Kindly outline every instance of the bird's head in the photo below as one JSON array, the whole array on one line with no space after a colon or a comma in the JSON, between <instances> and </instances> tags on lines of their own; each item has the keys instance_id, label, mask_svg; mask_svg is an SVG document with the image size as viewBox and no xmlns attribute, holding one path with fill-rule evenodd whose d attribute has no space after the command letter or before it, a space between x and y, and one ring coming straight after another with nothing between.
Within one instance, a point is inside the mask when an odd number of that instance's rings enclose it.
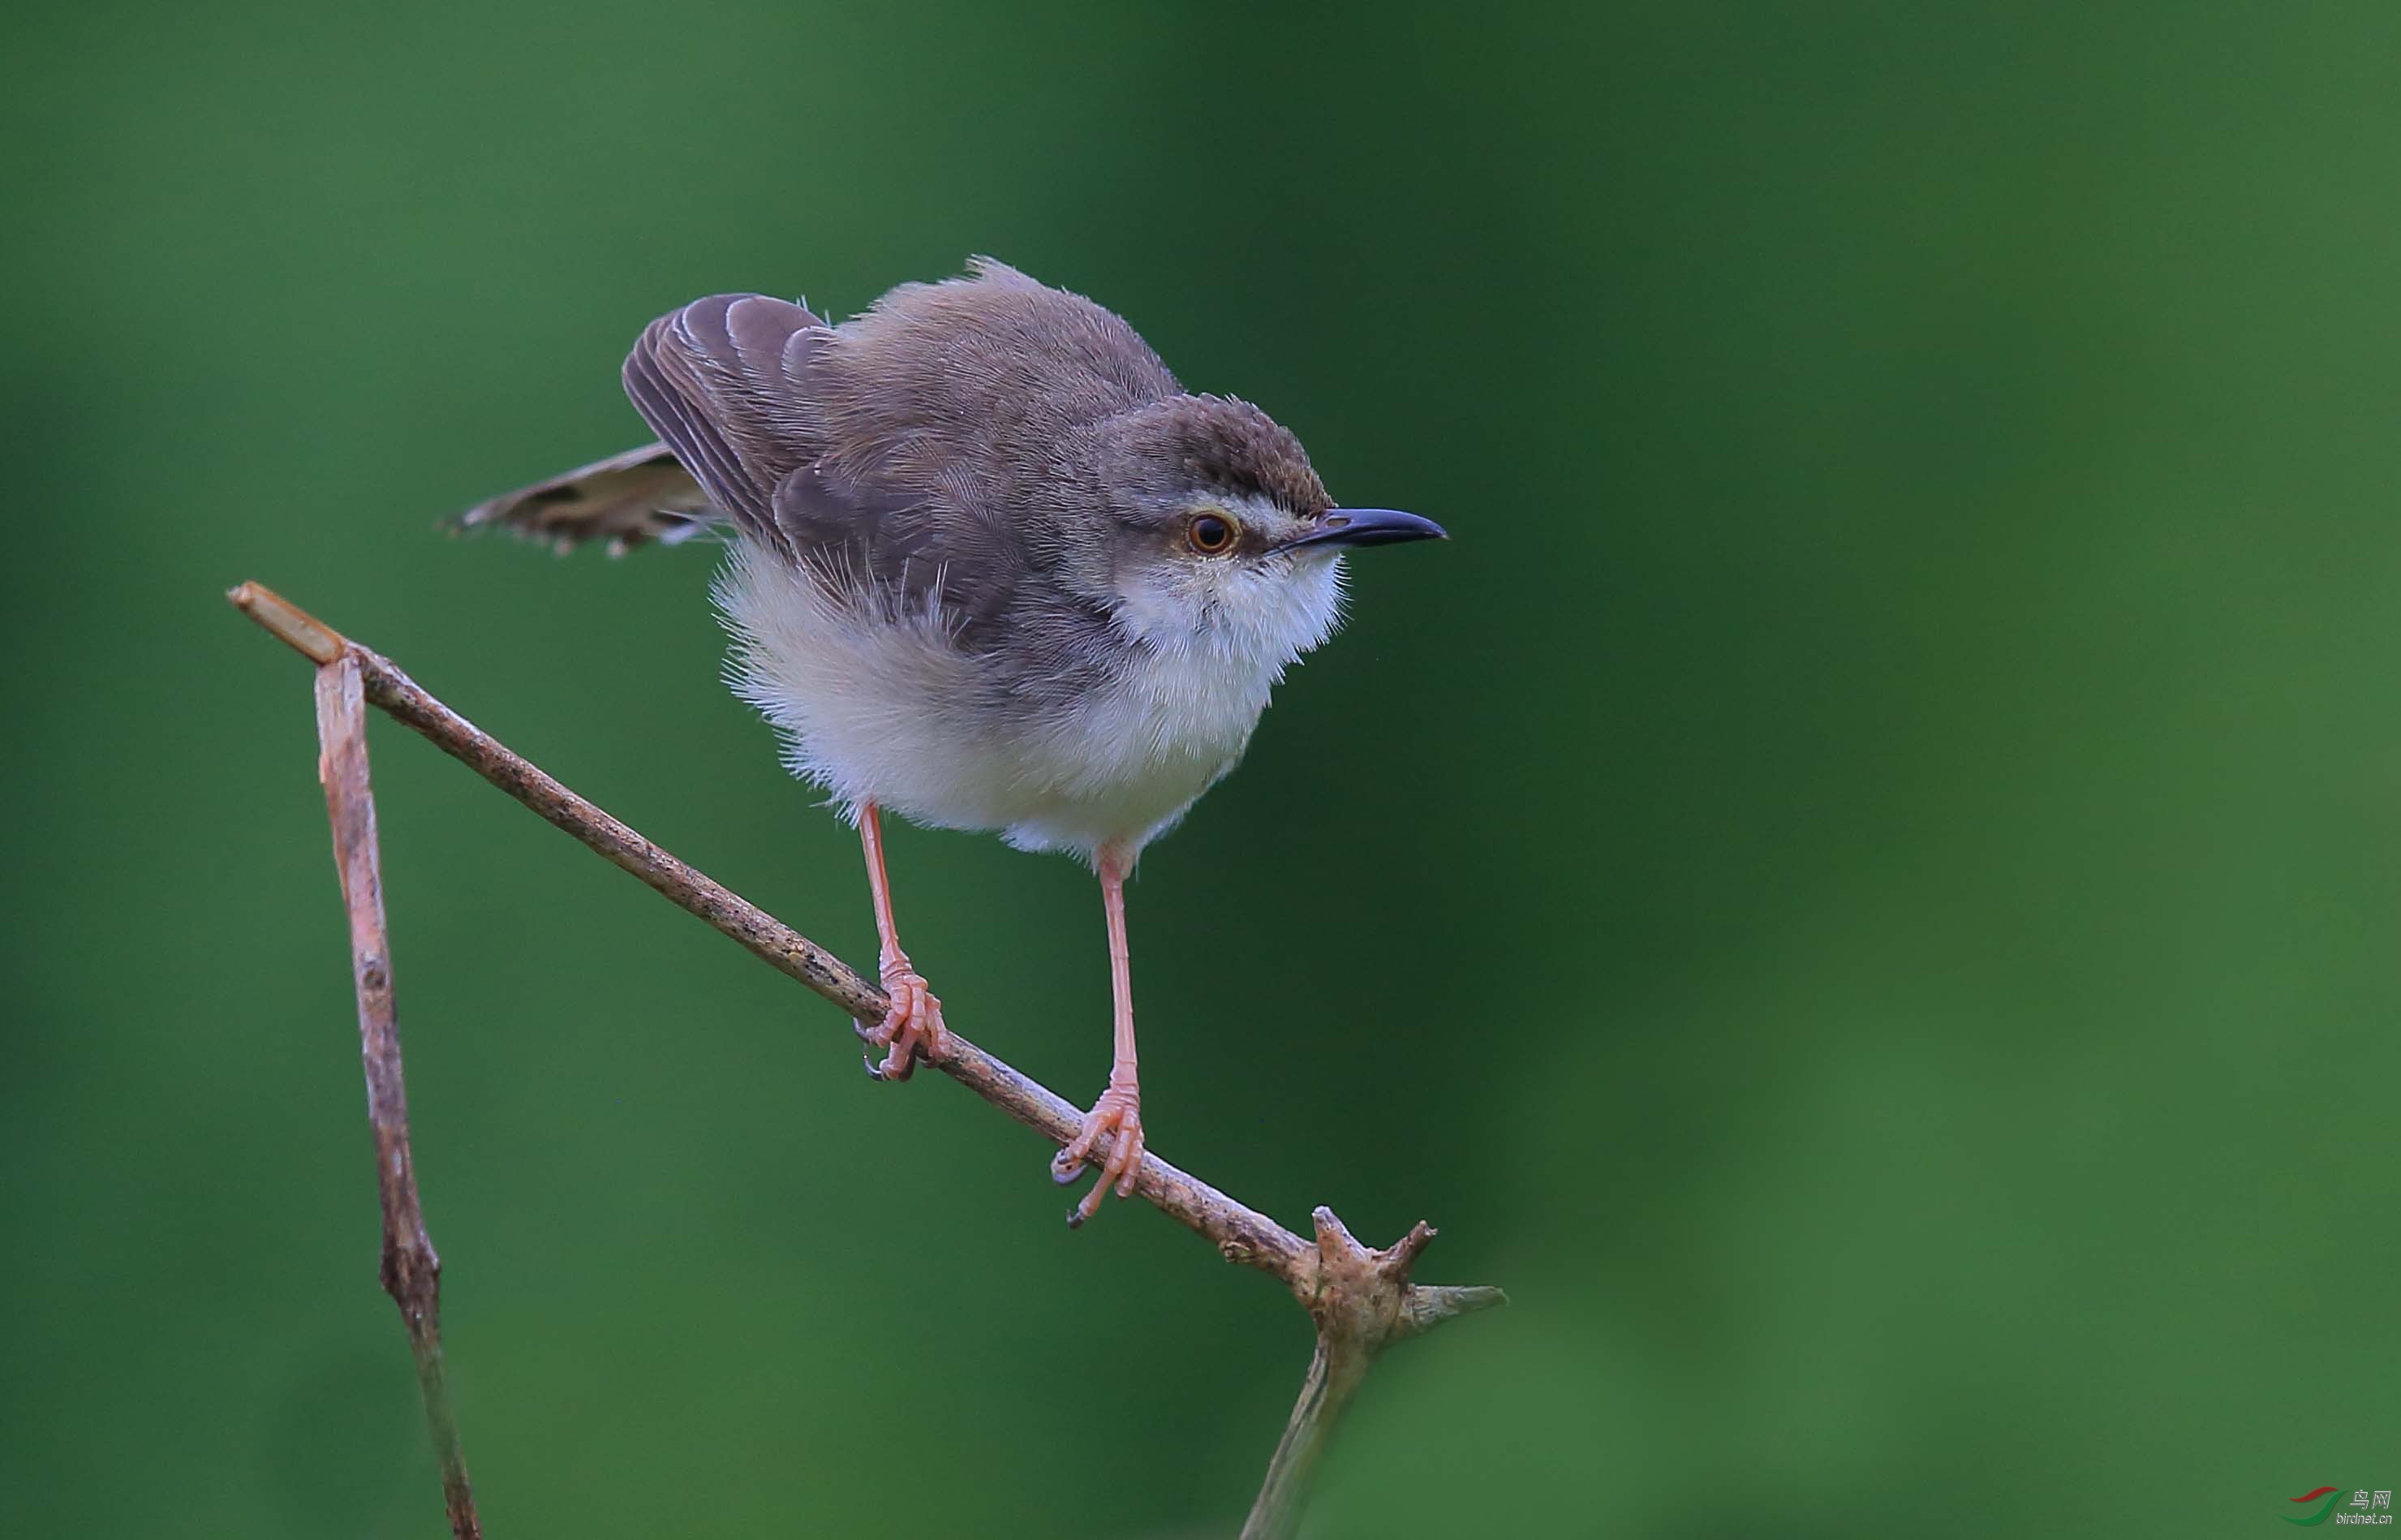
<instances>
[{"instance_id":1,"label":"bird's head","mask_svg":"<svg viewBox=\"0 0 2401 1540\"><path fill-rule=\"evenodd\" d=\"M1181 395L1152 404L1109 423L1097 468L1110 513L1107 584L1121 626L1154 645L1221 653L1277 670L1328 638L1339 618L1343 553L1355 546L1446 537L1438 524L1393 510L1336 508L1294 434L1249 403L1206 395Z\"/></svg>"}]
</instances>

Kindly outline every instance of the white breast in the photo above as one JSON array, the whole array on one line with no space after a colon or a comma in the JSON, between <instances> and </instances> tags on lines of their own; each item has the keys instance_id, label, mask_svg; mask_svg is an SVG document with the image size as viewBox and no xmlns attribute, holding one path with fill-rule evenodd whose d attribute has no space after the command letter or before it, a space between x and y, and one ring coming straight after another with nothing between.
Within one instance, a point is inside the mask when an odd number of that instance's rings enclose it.
<instances>
[{"instance_id":1,"label":"white breast","mask_svg":"<svg viewBox=\"0 0 2401 1540\"><path fill-rule=\"evenodd\" d=\"M728 681L782 733L789 768L852 810L869 800L925 825L1000 832L1013 846L1091 854L1105 844L1137 853L1238 762L1284 667L1330 631L1338 604L1339 574L1325 561L1272 614L1220 612L1201 629L1157 616L1128 616L1145 636L1119 681L1066 708L998 720L979 707L973 660L954 647L935 612L891 620L846 602L775 554L737 542L715 594L734 643Z\"/></svg>"}]
</instances>

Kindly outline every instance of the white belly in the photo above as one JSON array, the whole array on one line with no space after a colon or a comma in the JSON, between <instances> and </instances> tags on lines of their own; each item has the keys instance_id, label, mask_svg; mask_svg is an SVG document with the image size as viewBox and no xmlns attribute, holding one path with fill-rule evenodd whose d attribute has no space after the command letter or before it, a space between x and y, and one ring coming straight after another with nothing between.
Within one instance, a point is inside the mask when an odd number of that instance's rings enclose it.
<instances>
[{"instance_id":1,"label":"white belly","mask_svg":"<svg viewBox=\"0 0 2401 1540\"><path fill-rule=\"evenodd\" d=\"M835 600L785 561L738 545L717 587L717 599L734 639L732 684L782 733L789 767L853 810L870 801L925 825L1000 832L1015 846L1072 851L1089 859L1104 844L1123 848L1130 859L1239 761L1284 660L1263 657L1257 667L1230 667L1228 657L1187 649L1148 651L1119 684L1063 708L1015 715L978 707L972 659L954 648L935 617L871 618Z\"/></svg>"}]
</instances>

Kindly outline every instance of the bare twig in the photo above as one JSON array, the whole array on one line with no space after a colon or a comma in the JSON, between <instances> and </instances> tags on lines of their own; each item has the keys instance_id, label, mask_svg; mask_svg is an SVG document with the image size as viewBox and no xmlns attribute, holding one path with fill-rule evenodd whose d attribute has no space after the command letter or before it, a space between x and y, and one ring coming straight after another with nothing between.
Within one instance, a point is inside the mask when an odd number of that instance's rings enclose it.
<instances>
[{"instance_id":1,"label":"bare twig","mask_svg":"<svg viewBox=\"0 0 2401 1540\"><path fill-rule=\"evenodd\" d=\"M439 1328L439 1260L424 1225L409 1142L405 1092L381 887L376 818L369 775L361 668L356 657L340 653L319 667L315 691L321 750L320 777L324 787L337 871L350 922L359 1024L382 1217L381 1282L400 1311L412 1348L452 1532L458 1540L477 1540L481 1534L453 1409L447 1394Z\"/></svg>"},{"instance_id":2,"label":"bare twig","mask_svg":"<svg viewBox=\"0 0 2401 1540\"><path fill-rule=\"evenodd\" d=\"M1447 1318L1504 1302L1499 1288L1417 1286L1407 1275L1433 1231L1422 1223L1386 1252L1362 1249L1327 1208L1317 1209L1314 1244L1152 1153L1145 1153L1134 1191L1214 1244L1224 1258L1278 1277L1309 1310L1318 1327L1317 1355L1243 1536L1288 1535L1326 1439L1376 1355L1391 1342L1430 1329ZM260 584L246 583L228 593L231 601L266 629L320 665L346 664L353 669L365 698L615 864L843 1010L855 1024L882 1020L888 1001L874 983L823 948L646 839L454 712L382 656L335 631ZM1066 1145L1081 1124L1079 1109L954 1031L936 1067L1055 1145Z\"/></svg>"}]
</instances>

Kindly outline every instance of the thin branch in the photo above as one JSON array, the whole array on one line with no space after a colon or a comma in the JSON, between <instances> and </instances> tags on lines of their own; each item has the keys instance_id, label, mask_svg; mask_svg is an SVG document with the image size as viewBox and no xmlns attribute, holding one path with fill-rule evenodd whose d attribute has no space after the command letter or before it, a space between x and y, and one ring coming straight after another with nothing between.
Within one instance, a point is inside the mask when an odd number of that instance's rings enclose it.
<instances>
[{"instance_id":1,"label":"thin branch","mask_svg":"<svg viewBox=\"0 0 2401 1540\"><path fill-rule=\"evenodd\" d=\"M315 691L321 751L320 775L325 792L336 866L349 919L369 1117L375 1143L382 1224L381 1283L398 1308L409 1338L453 1534L460 1540L478 1540L481 1534L455 1416L446 1387L439 1326L440 1261L424 1226L409 1141L405 1091L380 879L377 832L369 774L361 667L356 658L343 654L319 667Z\"/></svg>"},{"instance_id":2,"label":"thin branch","mask_svg":"<svg viewBox=\"0 0 2401 1540\"><path fill-rule=\"evenodd\" d=\"M1375 1253L1359 1246L1327 1208L1317 1209L1314 1244L1147 1151L1133 1191L1211 1242L1226 1258L1278 1277L1309 1310L1318 1327L1317 1356L1243 1536L1287 1536L1324 1444L1372 1361L1387 1345L1455 1316L1505 1302L1498 1288L1416 1286L1408 1272L1434 1231L1421 1223L1392 1249ZM339 662L353 668L366 699L608 859L838 1007L859 1031L885 1014L887 998L869 977L639 834L486 734L418 685L389 660L331 628L260 584L245 582L227 596L239 610L322 667ZM953 1030L937 1067L1022 1124L1063 1147L1080 1128L1080 1110Z\"/></svg>"},{"instance_id":3,"label":"thin branch","mask_svg":"<svg viewBox=\"0 0 2401 1540\"><path fill-rule=\"evenodd\" d=\"M827 951L606 813L450 709L381 655L339 635L259 585L245 584L229 597L268 630L321 663L334 657L350 657L359 667L367 699L595 851L835 1005L855 1021L882 1021L888 1003L877 984ZM1146 1155L1136 1190L1173 1217L1215 1243L1229 1259L1260 1268L1299 1291L1308 1244L1269 1219L1160 1159ZM952 1030L951 1050L937 1066L1021 1123L1063 1147L1080 1127L1080 1110Z\"/></svg>"}]
</instances>

